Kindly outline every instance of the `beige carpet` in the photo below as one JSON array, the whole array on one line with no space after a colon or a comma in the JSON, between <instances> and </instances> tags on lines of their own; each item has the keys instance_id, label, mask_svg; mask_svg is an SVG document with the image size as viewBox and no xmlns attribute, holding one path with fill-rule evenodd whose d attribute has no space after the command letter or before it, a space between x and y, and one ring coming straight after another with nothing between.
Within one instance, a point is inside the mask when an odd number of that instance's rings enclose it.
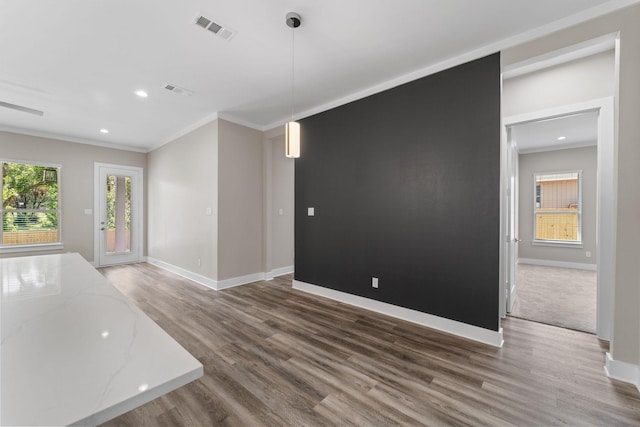
<instances>
[{"instance_id":1,"label":"beige carpet","mask_svg":"<svg viewBox=\"0 0 640 427\"><path fill-rule=\"evenodd\" d=\"M517 297L511 315L517 317L571 329L594 333L596 329L596 304L597 292L596 271L519 264L517 268L516 284L517 288Z\"/></svg>"}]
</instances>

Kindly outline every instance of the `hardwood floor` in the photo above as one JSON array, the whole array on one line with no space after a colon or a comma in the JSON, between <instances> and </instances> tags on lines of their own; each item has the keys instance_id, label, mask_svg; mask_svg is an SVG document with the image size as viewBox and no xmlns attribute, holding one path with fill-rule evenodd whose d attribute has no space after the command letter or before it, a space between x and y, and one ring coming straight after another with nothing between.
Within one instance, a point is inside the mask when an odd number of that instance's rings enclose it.
<instances>
[{"instance_id":1,"label":"hardwood floor","mask_svg":"<svg viewBox=\"0 0 640 427\"><path fill-rule=\"evenodd\" d=\"M640 395L634 386L606 378L603 368L606 344L587 334L513 318L504 320L505 346L499 349L291 289L291 275L216 292L147 264L103 268L101 272L155 321L204 364L204 377L105 424L115 426L198 426L231 425L237 426L392 425L640 425Z\"/></svg>"}]
</instances>

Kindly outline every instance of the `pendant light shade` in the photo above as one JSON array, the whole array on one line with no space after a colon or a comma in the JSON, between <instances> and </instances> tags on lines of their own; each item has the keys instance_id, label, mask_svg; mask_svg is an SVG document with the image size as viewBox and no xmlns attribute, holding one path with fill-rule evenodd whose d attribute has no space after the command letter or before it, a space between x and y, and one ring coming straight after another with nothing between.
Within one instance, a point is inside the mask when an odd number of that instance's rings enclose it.
<instances>
[{"instance_id":1,"label":"pendant light shade","mask_svg":"<svg viewBox=\"0 0 640 427\"><path fill-rule=\"evenodd\" d=\"M289 158L300 158L300 141L301 137L300 128L300 124L294 121L293 117L294 115L294 87L295 78L294 51L295 43L294 30L301 25L301 19L300 15L294 12L289 12L286 16L286 25L292 29L291 67L292 67L291 100L291 120L285 125L285 155Z\"/></svg>"},{"instance_id":2,"label":"pendant light shade","mask_svg":"<svg viewBox=\"0 0 640 427\"><path fill-rule=\"evenodd\" d=\"M299 122L291 121L286 124L285 131L285 151L286 157L291 158L300 158L300 127Z\"/></svg>"}]
</instances>

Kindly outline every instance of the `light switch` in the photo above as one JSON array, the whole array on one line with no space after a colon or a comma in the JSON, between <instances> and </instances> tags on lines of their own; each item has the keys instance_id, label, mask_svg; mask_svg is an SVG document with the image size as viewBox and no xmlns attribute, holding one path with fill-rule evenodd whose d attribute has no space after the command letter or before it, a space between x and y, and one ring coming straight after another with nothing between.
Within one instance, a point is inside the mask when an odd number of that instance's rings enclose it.
<instances>
[{"instance_id":1,"label":"light switch","mask_svg":"<svg viewBox=\"0 0 640 427\"><path fill-rule=\"evenodd\" d=\"M213 208L210 207L206 208L205 213L207 216L211 216L212 214L212 209Z\"/></svg>"},{"instance_id":2,"label":"light switch","mask_svg":"<svg viewBox=\"0 0 640 427\"><path fill-rule=\"evenodd\" d=\"M92 209L84 209L84 214L87 215L92 215L93 213Z\"/></svg>"},{"instance_id":3,"label":"light switch","mask_svg":"<svg viewBox=\"0 0 640 427\"><path fill-rule=\"evenodd\" d=\"M314 208L312 207L308 207L308 216L313 216L315 215Z\"/></svg>"},{"instance_id":4,"label":"light switch","mask_svg":"<svg viewBox=\"0 0 640 427\"><path fill-rule=\"evenodd\" d=\"M278 213L279 216L283 216L284 214L284 210L283 208L279 208Z\"/></svg>"}]
</instances>

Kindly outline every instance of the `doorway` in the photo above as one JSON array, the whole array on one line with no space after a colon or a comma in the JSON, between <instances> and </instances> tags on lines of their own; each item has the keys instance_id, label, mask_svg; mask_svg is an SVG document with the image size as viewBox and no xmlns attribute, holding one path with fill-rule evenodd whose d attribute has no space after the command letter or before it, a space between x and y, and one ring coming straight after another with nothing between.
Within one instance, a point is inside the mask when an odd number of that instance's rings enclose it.
<instances>
[{"instance_id":1,"label":"doorway","mask_svg":"<svg viewBox=\"0 0 640 427\"><path fill-rule=\"evenodd\" d=\"M95 211L94 258L96 266L104 266L140 262L142 258L143 248L142 241L142 188L143 168L97 163L94 167L95 201L94 200Z\"/></svg>"},{"instance_id":2,"label":"doorway","mask_svg":"<svg viewBox=\"0 0 640 427\"><path fill-rule=\"evenodd\" d=\"M508 184L512 178L508 174L508 157L510 153L509 144L517 144L512 135L514 127L540 122L549 122L564 117L592 114L597 124L596 183L596 198L595 253L591 254L598 266L596 276L596 333L600 339L610 340L611 318L612 314L611 299L613 276L613 230L614 208L613 198L614 192L613 170L614 166L613 98L605 98L599 100L536 112L504 119L503 159L505 194L503 201L503 210L505 217L503 228L506 239L503 249L504 274L505 278L501 292L503 308L500 313L505 315L513 310L513 305L518 299L517 260L521 250L518 236L517 231L512 233L510 224L517 222L515 217L517 210L508 208L512 197L507 196L511 187ZM534 228L532 218L530 226ZM532 186L531 193L536 190ZM534 200L532 195L532 205Z\"/></svg>"}]
</instances>

